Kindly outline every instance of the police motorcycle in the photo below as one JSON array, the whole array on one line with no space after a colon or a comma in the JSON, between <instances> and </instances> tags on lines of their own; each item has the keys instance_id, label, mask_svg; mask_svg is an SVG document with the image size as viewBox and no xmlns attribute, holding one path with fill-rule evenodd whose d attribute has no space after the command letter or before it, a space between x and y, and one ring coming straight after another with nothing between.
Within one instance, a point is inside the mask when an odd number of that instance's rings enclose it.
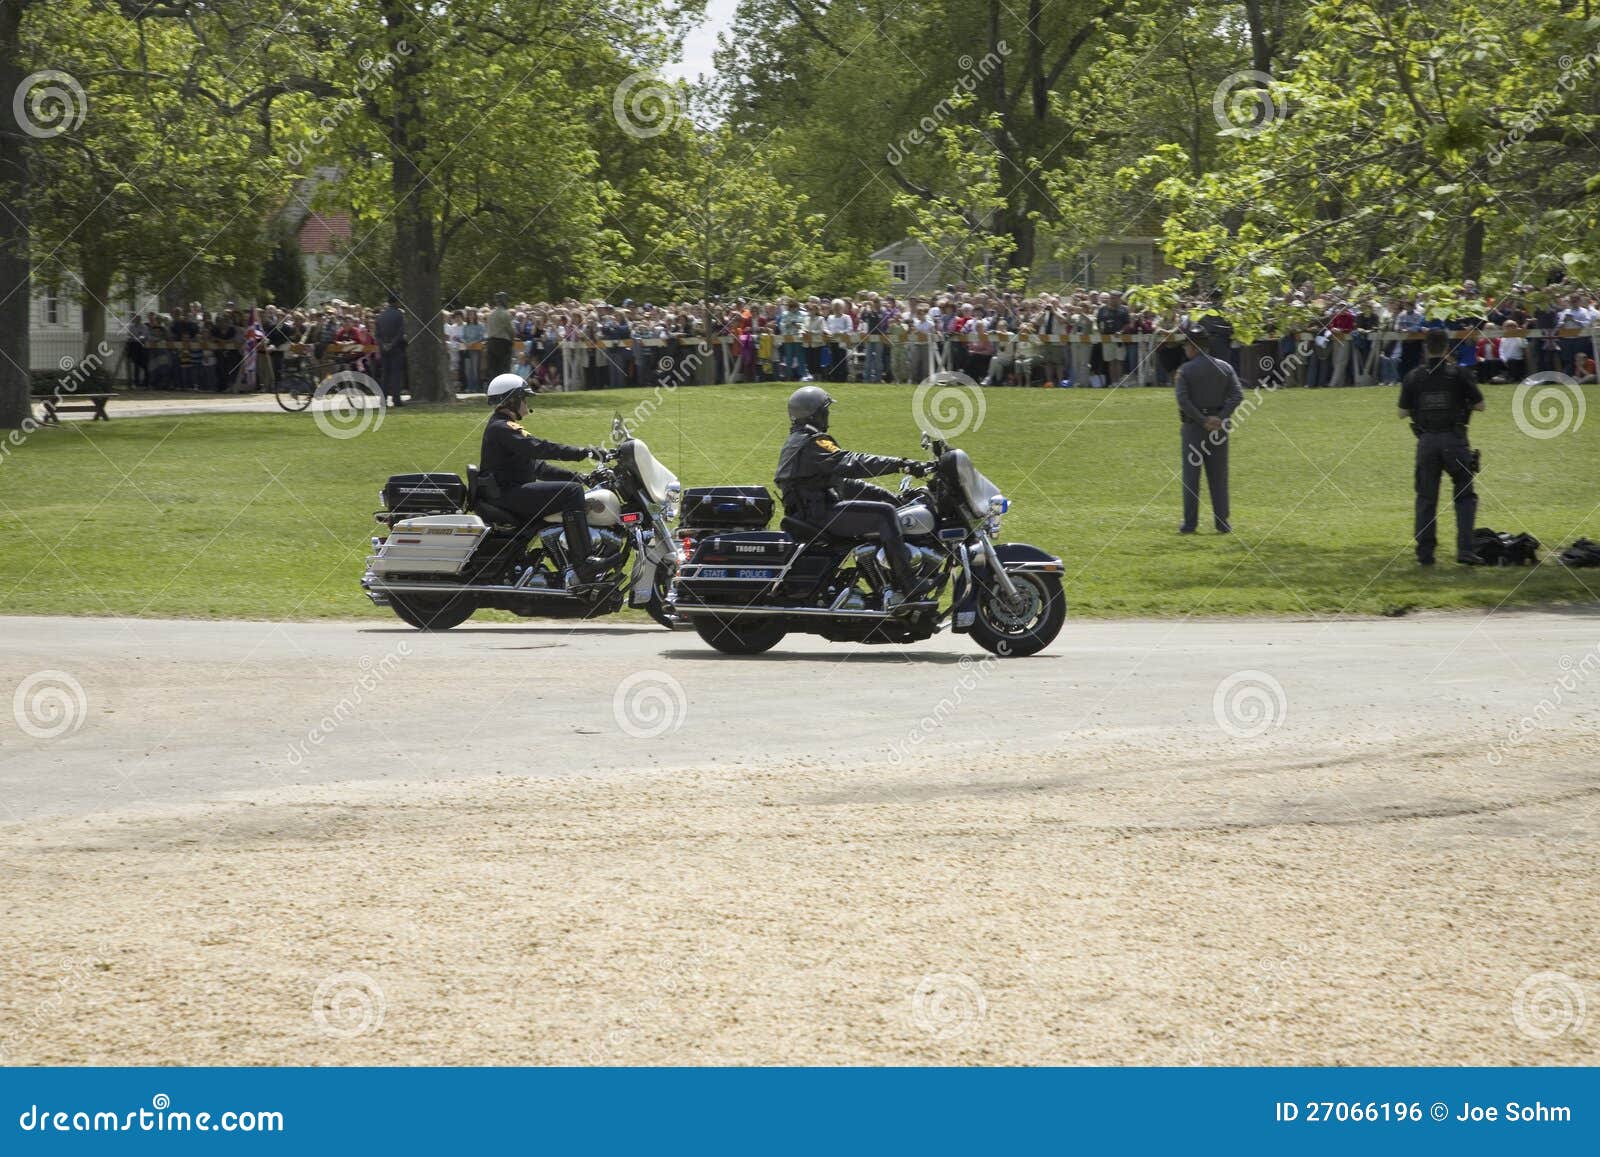
<instances>
[{"instance_id":1,"label":"police motorcycle","mask_svg":"<svg viewBox=\"0 0 1600 1157\"><path fill-rule=\"evenodd\" d=\"M676 476L655 458L643 440L631 437L619 414L611 427L615 448L601 452L602 466L584 477L591 544L602 570L591 582L579 582L567 556L559 512L533 525L494 505L492 489L471 464L465 481L453 473L402 474L390 477L379 493L383 508L373 516L387 531L374 537L361 584L369 598L420 630L447 630L467 620L478 609L506 610L525 617L586 618L613 613L628 605L646 610L661 626L675 627L668 598L678 558L671 526L682 491Z\"/></svg>"},{"instance_id":2,"label":"police motorcycle","mask_svg":"<svg viewBox=\"0 0 1600 1157\"><path fill-rule=\"evenodd\" d=\"M922 488L903 478L896 509L920 578L933 581L930 592L916 601L897 601L889 562L878 542L840 539L798 519L784 516L777 531L766 530L774 502L765 487L709 487L685 491L682 521L683 557L674 586L673 612L718 651L748 656L769 650L791 632L818 634L831 641L877 644L911 643L926 639L947 626L1000 657L1034 655L1057 637L1066 617L1062 560L1028 544L995 542L1009 504L995 485L977 470L965 452L925 433L921 444L935 455Z\"/></svg>"}]
</instances>

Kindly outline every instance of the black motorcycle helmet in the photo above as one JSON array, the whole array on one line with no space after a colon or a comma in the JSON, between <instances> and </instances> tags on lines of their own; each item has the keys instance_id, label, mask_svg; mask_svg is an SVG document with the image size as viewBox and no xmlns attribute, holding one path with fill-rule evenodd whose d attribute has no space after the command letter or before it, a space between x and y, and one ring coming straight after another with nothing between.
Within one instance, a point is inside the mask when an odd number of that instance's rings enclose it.
<instances>
[{"instance_id":1,"label":"black motorcycle helmet","mask_svg":"<svg viewBox=\"0 0 1600 1157\"><path fill-rule=\"evenodd\" d=\"M821 386L808 385L794 391L788 400L787 409L791 423L807 423L823 431L828 430L829 412L834 400Z\"/></svg>"}]
</instances>

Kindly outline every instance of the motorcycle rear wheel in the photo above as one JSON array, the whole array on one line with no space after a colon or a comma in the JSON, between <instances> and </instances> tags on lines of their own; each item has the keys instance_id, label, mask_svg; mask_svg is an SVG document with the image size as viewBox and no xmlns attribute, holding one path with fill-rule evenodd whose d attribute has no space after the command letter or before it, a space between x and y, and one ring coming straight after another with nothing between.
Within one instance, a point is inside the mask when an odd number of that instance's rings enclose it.
<instances>
[{"instance_id":1,"label":"motorcycle rear wheel","mask_svg":"<svg viewBox=\"0 0 1600 1157\"><path fill-rule=\"evenodd\" d=\"M1004 592L995 586L980 591L977 617L971 630L972 638L986 650L1000 657L1025 657L1037 653L1055 639L1065 622L1066 604L1059 576L1035 573L1015 573L1010 576L1024 599L1019 607L1007 607Z\"/></svg>"},{"instance_id":2,"label":"motorcycle rear wheel","mask_svg":"<svg viewBox=\"0 0 1600 1157\"><path fill-rule=\"evenodd\" d=\"M430 597L412 596L391 596L390 606L397 616L415 628L426 631L440 631L450 629L466 621L477 609L471 597L451 595Z\"/></svg>"},{"instance_id":3,"label":"motorcycle rear wheel","mask_svg":"<svg viewBox=\"0 0 1600 1157\"><path fill-rule=\"evenodd\" d=\"M787 632L776 620L757 618L725 621L696 616L693 625L702 639L720 652L735 655L755 655L769 650L784 638Z\"/></svg>"}]
</instances>

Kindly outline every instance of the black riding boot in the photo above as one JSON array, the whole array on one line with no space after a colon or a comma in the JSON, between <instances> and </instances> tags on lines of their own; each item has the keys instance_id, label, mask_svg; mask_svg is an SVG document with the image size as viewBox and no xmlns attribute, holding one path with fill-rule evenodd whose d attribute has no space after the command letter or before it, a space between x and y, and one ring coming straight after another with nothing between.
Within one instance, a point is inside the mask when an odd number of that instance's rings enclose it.
<instances>
[{"instance_id":1,"label":"black riding boot","mask_svg":"<svg viewBox=\"0 0 1600 1157\"><path fill-rule=\"evenodd\" d=\"M888 558L896 589L901 593L903 601L917 601L928 593L936 581L935 577L921 578L912 563L911 547L902 541L885 543L884 552Z\"/></svg>"},{"instance_id":2,"label":"black riding boot","mask_svg":"<svg viewBox=\"0 0 1600 1157\"><path fill-rule=\"evenodd\" d=\"M591 543L586 514L583 510L569 510L563 512L562 518L568 561L580 583L592 582L597 577L599 569L590 557Z\"/></svg>"}]
</instances>

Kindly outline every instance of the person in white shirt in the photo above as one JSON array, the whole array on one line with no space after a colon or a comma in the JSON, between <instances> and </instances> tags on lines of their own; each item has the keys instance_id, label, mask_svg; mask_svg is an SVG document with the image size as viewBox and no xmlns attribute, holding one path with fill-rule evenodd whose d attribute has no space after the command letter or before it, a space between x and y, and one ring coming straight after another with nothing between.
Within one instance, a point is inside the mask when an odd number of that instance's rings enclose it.
<instances>
[{"instance_id":1,"label":"person in white shirt","mask_svg":"<svg viewBox=\"0 0 1600 1157\"><path fill-rule=\"evenodd\" d=\"M847 381L849 338L854 328L854 321L845 308L845 301L836 298L831 302L830 311L824 321L824 329L828 339L828 353L827 380L839 382Z\"/></svg>"}]
</instances>

